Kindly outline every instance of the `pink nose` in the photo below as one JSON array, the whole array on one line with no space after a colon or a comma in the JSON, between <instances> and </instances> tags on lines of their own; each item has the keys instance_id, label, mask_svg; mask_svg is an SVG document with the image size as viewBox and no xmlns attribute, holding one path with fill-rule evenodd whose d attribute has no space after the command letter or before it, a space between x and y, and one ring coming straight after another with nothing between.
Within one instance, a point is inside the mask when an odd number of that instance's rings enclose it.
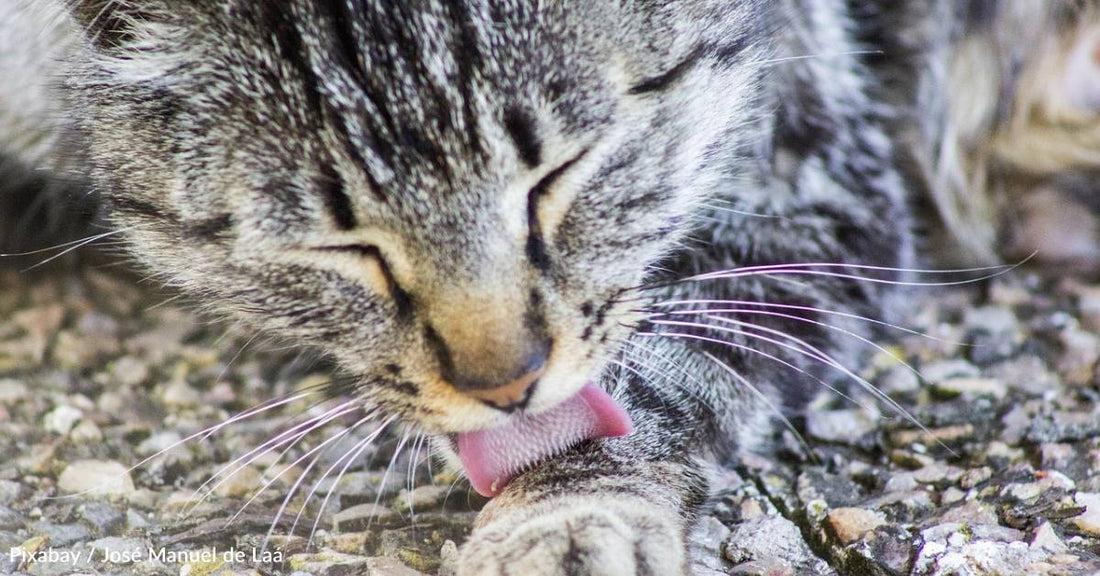
<instances>
[{"instance_id":1,"label":"pink nose","mask_svg":"<svg viewBox=\"0 0 1100 576\"><path fill-rule=\"evenodd\" d=\"M465 394L501 410L509 412L526 407L539 379L545 371L544 366L532 371L509 383L498 387L482 389L464 390Z\"/></svg>"}]
</instances>

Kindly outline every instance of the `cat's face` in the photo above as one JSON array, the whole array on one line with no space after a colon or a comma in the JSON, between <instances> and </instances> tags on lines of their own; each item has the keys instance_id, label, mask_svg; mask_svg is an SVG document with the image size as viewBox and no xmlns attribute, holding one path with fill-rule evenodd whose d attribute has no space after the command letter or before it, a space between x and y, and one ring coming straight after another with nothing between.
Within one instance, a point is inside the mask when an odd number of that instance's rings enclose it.
<instances>
[{"instance_id":1,"label":"cat's face","mask_svg":"<svg viewBox=\"0 0 1100 576\"><path fill-rule=\"evenodd\" d=\"M313 343L332 354L355 379L363 399L435 433L492 427L509 417L491 391L531 374L539 380L522 401L535 413L561 402L598 377L629 332L638 293L655 263L683 240L735 151L737 127L749 119L756 49L745 40L753 2L483 1L428 2L203 0L189 3L131 2L99 19L99 57L88 80L76 86L100 182L114 200L117 223L128 230L136 254L166 278L271 335Z\"/></svg>"}]
</instances>

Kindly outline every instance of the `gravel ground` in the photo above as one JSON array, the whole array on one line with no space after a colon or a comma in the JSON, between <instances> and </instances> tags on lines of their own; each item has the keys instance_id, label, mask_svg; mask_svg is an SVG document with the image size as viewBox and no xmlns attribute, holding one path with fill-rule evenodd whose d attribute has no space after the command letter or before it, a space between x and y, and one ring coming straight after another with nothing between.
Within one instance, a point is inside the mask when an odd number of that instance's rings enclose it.
<instances>
[{"instance_id":1,"label":"gravel ground","mask_svg":"<svg viewBox=\"0 0 1100 576\"><path fill-rule=\"evenodd\" d=\"M0 272L0 574L368 574L372 575L447 574L481 500L460 481L430 466L424 445L394 429L363 448L338 484L331 479L348 461L338 460L379 427L373 420L341 437L337 435L363 415L345 413L322 424L280 458L284 445L277 446L232 474L217 474L238 457L331 406L310 395L186 442L175 444L262 402L327 382L329 369L292 350L203 322L166 295L113 268L69 268L43 273ZM800 426L813 456L788 432L777 454L748 459L739 470L718 473L719 497L695 537L696 574L825 574L1100 574L1100 286L1070 281L1044 281L1016 272L979 287L927 289L925 303L907 325L926 335L903 334L871 358L861 376L889 394L926 429L870 398L823 398ZM316 454L320 457L263 546L275 515ZM298 510L316 486L310 505L294 526ZM902 357L923 375L921 379L894 358ZM328 480L312 482L325 471L333 471Z\"/></svg>"}]
</instances>

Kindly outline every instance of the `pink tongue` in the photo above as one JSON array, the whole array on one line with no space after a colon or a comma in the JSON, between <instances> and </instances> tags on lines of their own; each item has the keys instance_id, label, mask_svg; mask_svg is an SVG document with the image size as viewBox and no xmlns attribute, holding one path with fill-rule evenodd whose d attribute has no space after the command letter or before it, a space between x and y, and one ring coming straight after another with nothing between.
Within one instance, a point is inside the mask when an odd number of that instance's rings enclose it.
<instances>
[{"instance_id":1,"label":"pink tongue","mask_svg":"<svg viewBox=\"0 0 1100 576\"><path fill-rule=\"evenodd\" d=\"M629 414L598 386L589 383L575 396L551 409L533 416L518 415L499 428L459 434L457 438L459 456L474 489L483 496L490 497L499 494L513 477L530 465L587 439L625 436L632 431L633 425Z\"/></svg>"}]
</instances>

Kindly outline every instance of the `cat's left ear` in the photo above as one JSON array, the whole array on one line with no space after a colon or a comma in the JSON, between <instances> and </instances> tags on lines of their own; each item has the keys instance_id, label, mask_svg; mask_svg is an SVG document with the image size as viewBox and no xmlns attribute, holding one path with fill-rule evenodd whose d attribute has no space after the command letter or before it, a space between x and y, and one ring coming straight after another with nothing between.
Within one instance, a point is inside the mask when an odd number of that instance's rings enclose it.
<instances>
[{"instance_id":1,"label":"cat's left ear","mask_svg":"<svg viewBox=\"0 0 1100 576\"><path fill-rule=\"evenodd\" d=\"M142 23L151 21L156 8L152 5L160 3L147 0L66 0L67 9L83 30L89 41L98 48L108 49L125 45L133 39L135 31Z\"/></svg>"}]
</instances>

